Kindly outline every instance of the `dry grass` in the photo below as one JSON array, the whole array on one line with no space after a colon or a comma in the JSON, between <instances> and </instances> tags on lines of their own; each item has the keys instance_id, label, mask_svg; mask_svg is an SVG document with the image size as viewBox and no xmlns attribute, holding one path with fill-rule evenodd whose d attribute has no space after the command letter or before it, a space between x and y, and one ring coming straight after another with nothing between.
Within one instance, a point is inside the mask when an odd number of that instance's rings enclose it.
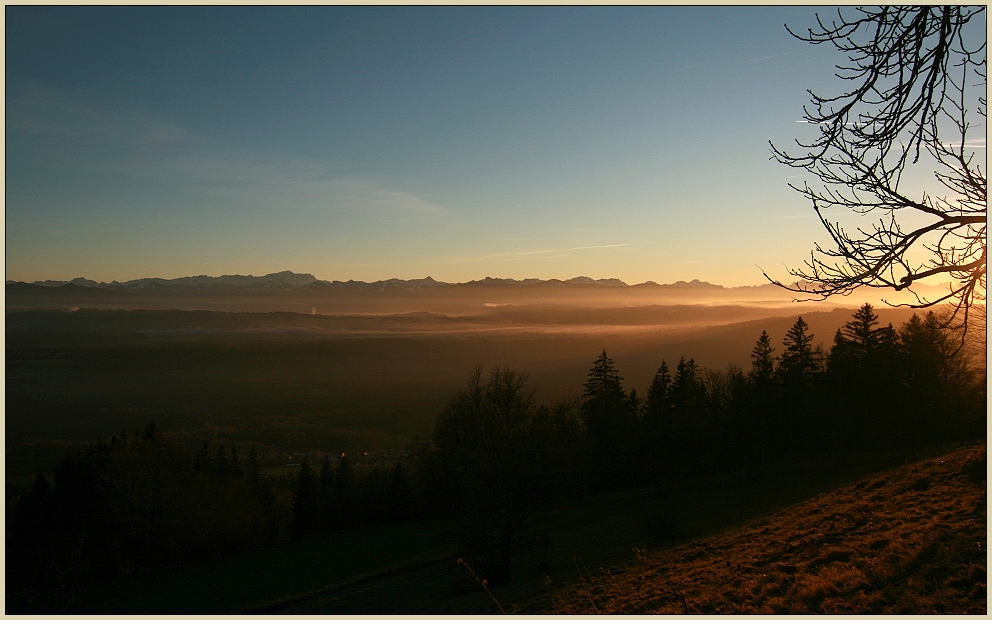
<instances>
[{"instance_id":1,"label":"dry grass","mask_svg":"<svg viewBox=\"0 0 992 620\"><path fill-rule=\"evenodd\" d=\"M906 465L816 497L769 516L739 525L721 534L657 552L633 549L633 560L554 593L549 613L819 613L842 614L865 613L986 613L986 469L985 446L964 448L935 459Z\"/></svg>"}]
</instances>

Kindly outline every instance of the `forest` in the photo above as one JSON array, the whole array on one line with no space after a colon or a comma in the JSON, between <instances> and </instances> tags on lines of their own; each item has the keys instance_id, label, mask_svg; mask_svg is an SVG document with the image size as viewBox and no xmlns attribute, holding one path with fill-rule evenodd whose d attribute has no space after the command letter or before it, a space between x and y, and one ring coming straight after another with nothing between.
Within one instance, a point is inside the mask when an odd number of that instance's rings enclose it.
<instances>
[{"instance_id":1,"label":"forest","mask_svg":"<svg viewBox=\"0 0 992 620\"><path fill-rule=\"evenodd\" d=\"M769 464L984 439L986 431L986 371L971 365L936 314L914 315L898 328L881 324L873 308L866 303L835 333L829 350L817 345L806 321L799 317L779 343L763 331L756 337L749 368L703 369L693 358L662 359L645 395L624 387L621 371L605 349L593 359L581 391L538 403L525 369L477 364L438 414L431 432L412 440L403 459L371 461L355 454L304 453L290 473L266 470L255 443L247 449L206 440L197 451L164 436L151 419L139 430L101 438L61 459L52 472L38 472L30 482L7 484L7 609L34 612L76 611L74 593L80 589L274 547L391 522L460 519L469 529L456 543L479 584L495 588L517 579L514 564L529 518L539 509L570 504L620 489L634 489L727 472L751 472ZM678 525L656 523L662 538L679 539Z\"/></svg>"}]
</instances>

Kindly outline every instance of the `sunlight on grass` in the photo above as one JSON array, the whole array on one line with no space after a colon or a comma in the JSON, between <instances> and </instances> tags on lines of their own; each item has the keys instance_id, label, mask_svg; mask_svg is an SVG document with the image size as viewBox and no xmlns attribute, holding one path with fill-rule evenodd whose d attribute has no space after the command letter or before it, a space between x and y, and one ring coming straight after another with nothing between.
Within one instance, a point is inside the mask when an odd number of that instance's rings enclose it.
<instances>
[{"instance_id":1,"label":"sunlight on grass","mask_svg":"<svg viewBox=\"0 0 992 620\"><path fill-rule=\"evenodd\" d=\"M985 511L984 446L960 449L945 456L891 470L713 536L652 553L636 548L634 560L612 570L609 583L601 583L593 600L587 601L584 586L576 585L554 593L554 610L563 613L590 613L590 602L609 613L827 613L984 613L986 601Z\"/></svg>"}]
</instances>

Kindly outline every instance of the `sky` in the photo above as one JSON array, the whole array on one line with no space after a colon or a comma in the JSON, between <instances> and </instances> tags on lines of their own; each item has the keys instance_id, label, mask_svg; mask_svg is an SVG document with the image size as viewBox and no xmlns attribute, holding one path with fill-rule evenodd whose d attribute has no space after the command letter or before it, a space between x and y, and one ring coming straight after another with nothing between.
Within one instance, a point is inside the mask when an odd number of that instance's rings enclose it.
<instances>
[{"instance_id":1,"label":"sky","mask_svg":"<svg viewBox=\"0 0 992 620\"><path fill-rule=\"evenodd\" d=\"M770 160L769 140L782 145L813 136L814 127L799 122L809 89L837 93L835 50L794 40L785 29L813 26L815 7L7 7L6 14L6 279L28 281L84 277L100 281L293 271L328 280L422 279L461 282L484 278L618 278L629 283L699 279L728 286L763 284L762 270L784 279L825 235L809 204L787 186L799 173Z\"/></svg>"}]
</instances>

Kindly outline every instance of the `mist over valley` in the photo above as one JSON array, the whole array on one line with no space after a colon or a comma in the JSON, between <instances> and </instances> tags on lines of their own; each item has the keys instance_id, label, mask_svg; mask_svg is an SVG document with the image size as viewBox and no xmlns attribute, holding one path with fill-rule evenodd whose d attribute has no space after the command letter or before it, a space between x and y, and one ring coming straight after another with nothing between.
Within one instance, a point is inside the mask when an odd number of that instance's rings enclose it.
<instances>
[{"instance_id":1,"label":"mist over valley","mask_svg":"<svg viewBox=\"0 0 992 620\"><path fill-rule=\"evenodd\" d=\"M171 280L149 279L107 284L79 278L71 282L6 283L7 427L8 472L27 472L52 464L67 447L152 421L192 446L205 439L265 442L278 452L367 450L402 447L415 436L428 433L448 397L463 385L467 372L475 365L509 367L528 374L539 401L578 394L591 361L605 348L622 369L626 388L645 394L662 360L673 366L683 356L712 371L749 367L753 342L764 329L778 342L801 313L818 343L825 344L850 315L850 307L793 303L790 293L772 285L730 288L697 281L629 286L617 279L527 280L485 279L457 285L433 281L323 282L308 274L285 272L261 276L188 277ZM899 325L913 315L909 309L879 307L880 320Z\"/></svg>"}]
</instances>

